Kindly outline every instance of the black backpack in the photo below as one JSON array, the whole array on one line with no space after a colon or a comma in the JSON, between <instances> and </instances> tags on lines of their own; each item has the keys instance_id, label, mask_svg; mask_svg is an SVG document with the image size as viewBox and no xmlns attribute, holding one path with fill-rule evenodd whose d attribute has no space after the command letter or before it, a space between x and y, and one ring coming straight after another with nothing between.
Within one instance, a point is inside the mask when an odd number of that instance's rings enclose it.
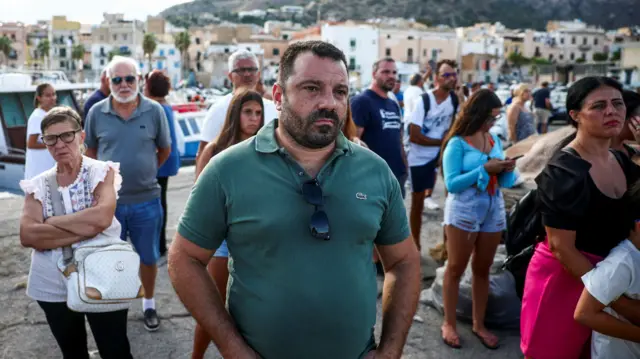
<instances>
[{"instance_id":1,"label":"black backpack","mask_svg":"<svg viewBox=\"0 0 640 359\"><path fill-rule=\"evenodd\" d=\"M542 224L541 215L538 206L537 193L537 189L533 189L523 196L511 209L507 217L507 229L504 240L508 257L504 264L503 268L510 271L514 277L515 281L516 291L520 299L522 299L525 279L528 266L534 252L536 244L540 242L544 239L545 231Z\"/></svg>"},{"instance_id":2,"label":"black backpack","mask_svg":"<svg viewBox=\"0 0 640 359\"><path fill-rule=\"evenodd\" d=\"M455 115L456 115L459 104L459 100L455 92L451 90L450 95L453 107L453 117L455 120ZM421 95L423 104L424 105L425 117L427 116L430 109L430 98L428 93L425 93Z\"/></svg>"}]
</instances>

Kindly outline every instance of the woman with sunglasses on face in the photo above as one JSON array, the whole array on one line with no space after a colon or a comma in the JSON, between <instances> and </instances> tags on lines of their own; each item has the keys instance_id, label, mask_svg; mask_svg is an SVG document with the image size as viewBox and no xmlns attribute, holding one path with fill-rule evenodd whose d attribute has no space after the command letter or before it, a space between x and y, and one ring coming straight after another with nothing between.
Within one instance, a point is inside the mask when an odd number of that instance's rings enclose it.
<instances>
[{"instance_id":1,"label":"woman with sunglasses on face","mask_svg":"<svg viewBox=\"0 0 640 359\"><path fill-rule=\"evenodd\" d=\"M239 88L235 93L230 103L226 118L219 136L205 147L196 165L196 181L200 174L209 162L211 158L228 148L255 135L264 124L264 106L261 93L244 88ZM228 267L228 258L230 254L225 240L215 253L207 268L215 283L222 297L223 302L226 301L226 291L229 274ZM202 327L198 323L195 330L194 343L192 358L197 359L203 358L211 339Z\"/></svg>"},{"instance_id":2,"label":"woman with sunglasses on face","mask_svg":"<svg viewBox=\"0 0 640 359\"><path fill-rule=\"evenodd\" d=\"M626 109L621 86L616 80L603 77L587 77L576 82L568 90L566 106L572 125L577 128L576 133L563 140L545 168L535 180L538 188L538 206L546 234L545 240L537 245L527 270L521 310L521 348L527 359L566 359L589 358L591 329L574 321L574 313L580 296L584 288L581 278L588 272L628 235L634 219L628 215L633 212L623 194L638 177L638 168L623 153L610 149L612 140L619 136L625 124ZM631 321L638 321L640 304L623 296L609 306L616 312Z\"/></svg>"},{"instance_id":3,"label":"woman with sunglasses on face","mask_svg":"<svg viewBox=\"0 0 640 359\"><path fill-rule=\"evenodd\" d=\"M121 227L115 216L117 193L122 182L117 163L99 161L83 156L82 150L85 134L81 127L81 117L69 107L57 107L50 110L41 123L42 141L55 161L55 166L31 179L21 181L20 186L26 194L20 224L20 239L23 246L33 249L27 287L27 295L36 301L44 312L51 331L59 346L64 359L89 359L85 326L86 316L102 359L123 359L132 358L127 333L127 310L99 313L82 313L71 311L67 306L67 280L58 268L58 261L63 257L62 248L69 245L75 248L78 243L93 238L101 233L116 238L120 236ZM57 195L65 205L68 215L54 215L53 199ZM55 177L57 184L51 182L51 177Z\"/></svg>"},{"instance_id":4,"label":"woman with sunglasses on face","mask_svg":"<svg viewBox=\"0 0 640 359\"><path fill-rule=\"evenodd\" d=\"M41 122L49 110L56 106L57 100L56 92L52 85L47 83L44 83L37 86L35 93L34 104L35 109L28 120L27 127L26 152L25 173L25 179L30 179L54 166L55 162L45 145L40 141L41 131Z\"/></svg>"},{"instance_id":5,"label":"woman with sunglasses on face","mask_svg":"<svg viewBox=\"0 0 640 359\"><path fill-rule=\"evenodd\" d=\"M489 272L498 245L506 228L506 217L501 187L509 188L514 184L516 177L514 170L516 161L505 159L500 139L489 132L501 110L502 103L492 90L482 89L472 94L455 120L448 135L444 138L442 162L444 180L448 194L445 204L444 220L448 258L444 276L443 288L444 322L442 326L442 337L445 344L456 349L461 347L459 335L456 330L456 310L459 292L459 284L472 254L472 274L473 332L485 347L492 349L498 349L498 338L485 328L484 321L489 291Z\"/></svg>"}]
</instances>

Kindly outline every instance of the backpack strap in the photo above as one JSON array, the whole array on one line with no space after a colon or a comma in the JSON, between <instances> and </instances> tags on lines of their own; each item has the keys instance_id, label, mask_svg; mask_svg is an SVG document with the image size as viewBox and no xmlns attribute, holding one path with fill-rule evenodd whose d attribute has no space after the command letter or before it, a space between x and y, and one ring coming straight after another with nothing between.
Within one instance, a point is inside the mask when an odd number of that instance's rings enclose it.
<instances>
[{"instance_id":1,"label":"backpack strap","mask_svg":"<svg viewBox=\"0 0 640 359\"><path fill-rule=\"evenodd\" d=\"M428 92L426 92L421 95L421 96L424 108L424 113L426 118L430 109L430 97Z\"/></svg>"},{"instance_id":2,"label":"backpack strap","mask_svg":"<svg viewBox=\"0 0 640 359\"><path fill-rule=\"evenodd\" d=\"M454 91L451 91L450 94L453 107L453 114L454 118L455 118L459 104L459 99L457 95Z\"/></svg>"}]
</instances>

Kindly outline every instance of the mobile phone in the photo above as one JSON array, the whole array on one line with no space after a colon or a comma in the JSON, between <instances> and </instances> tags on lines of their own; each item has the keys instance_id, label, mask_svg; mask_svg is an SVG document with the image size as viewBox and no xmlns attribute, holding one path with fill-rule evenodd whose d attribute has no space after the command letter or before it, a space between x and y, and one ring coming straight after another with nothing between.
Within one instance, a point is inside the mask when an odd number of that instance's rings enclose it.
<instances>
[{"instance_id":1,"label":"mobile phone","mask_svg":"<svg viewBox=\"0 0 640 359\"><path fill-rule=\"evenodd\" d=\"M508 158L508 160L510 160L514 161L519 159L525 156L523 155L519 155L517 156L516 156L512 158Z\"/></svg>"}]
</instances>

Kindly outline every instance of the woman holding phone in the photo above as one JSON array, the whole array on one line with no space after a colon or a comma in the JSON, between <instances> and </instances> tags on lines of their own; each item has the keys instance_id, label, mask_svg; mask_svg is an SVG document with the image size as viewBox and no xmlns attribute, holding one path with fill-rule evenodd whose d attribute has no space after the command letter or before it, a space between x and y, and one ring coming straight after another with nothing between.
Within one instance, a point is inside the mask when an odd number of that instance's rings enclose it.
<instances>
[{"instance_id":1,"label":"woman holding phone","mask_svg":"<svg viewBox=\"0 0 640 359\"><path fill-rule=\"evenodd\" d=\"M443 287L444 321L442 328L442 337L445 344L456 349L461 348L460 339L456 329L456 310L461 278L473 253L472 270L473 332L485 347L492 349L498 349L498 338L485 328L484 322L489 290L489 272L498 245L501 239L501 233L506 227L506 217L503 198L500 188L511 187L516 180L515 159L505 159L500 139L489 132L500 112L502 105L498 97L490 90L482 89L472 94L455 120L448 135L443 142L443 152L442 163L444 180L448 194L445 204L444 218L448 259L445 270Z\"/></svg>"}]
</instances>

